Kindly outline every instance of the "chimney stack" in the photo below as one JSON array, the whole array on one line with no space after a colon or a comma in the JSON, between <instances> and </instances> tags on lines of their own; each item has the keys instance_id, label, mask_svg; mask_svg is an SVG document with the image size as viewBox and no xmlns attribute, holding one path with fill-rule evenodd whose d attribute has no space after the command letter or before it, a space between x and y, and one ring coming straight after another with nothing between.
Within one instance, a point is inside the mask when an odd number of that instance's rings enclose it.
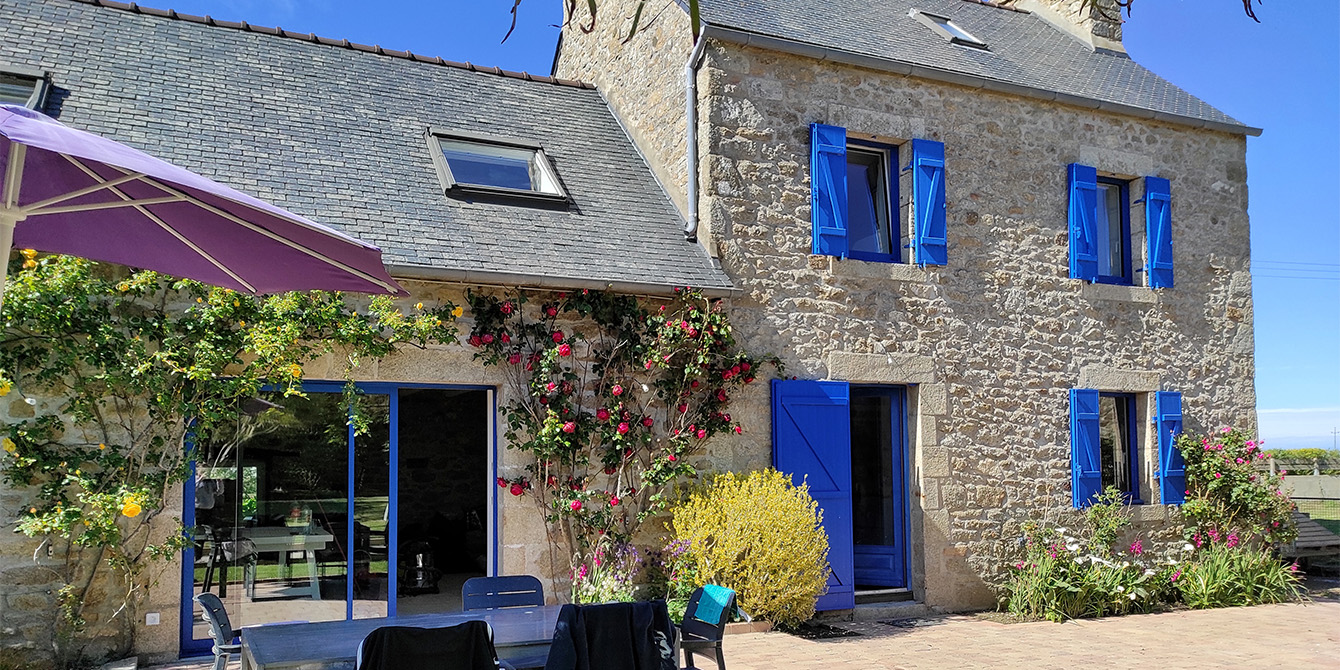
<instances>
[{"instance_id":1,"label":"chimney stack","mask_svg":"<svg viewBox=\"0 0 1340 670\"><path fill-rule=\"evenodd\" d=\"M1035 13L1060 28L1074 35L1094 48L1125 52L1122 42L1121 9L1115 0L1095 0L1091 3L1087 0L1017 0L1012 6Z\"/></svg>"}]
</instances>

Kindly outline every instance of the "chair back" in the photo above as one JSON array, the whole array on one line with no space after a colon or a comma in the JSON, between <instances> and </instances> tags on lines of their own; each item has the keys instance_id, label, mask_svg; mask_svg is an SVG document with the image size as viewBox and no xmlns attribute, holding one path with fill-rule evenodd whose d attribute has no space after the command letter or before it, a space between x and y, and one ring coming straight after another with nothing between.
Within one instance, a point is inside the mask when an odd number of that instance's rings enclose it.
<instances>
[{"instance_id":1,"label":"chair back","mask_svg":"<svg viewBox=\"0 0 1340 670\"><path fill-rule=\"evenodd\" d=\"M218 596L211 592L204 592L195 596L194 600L202 607L205 619L210 624L211 636L216 647L220 647L232 644L235 634L226 611L222 602Z\"/></svg>"},{"instance_id":2,"label":"chair back","mask_svg":"<svg viewBox=\"0 0 1340 670\"><path fill-rule=\"evenodd\" d=\"M498 666L496 651L493 645L493 631L487 622L476 620L453 626L434 628L424 628L401 626L389 626L377 628L367 635L359 645L355 660L355 670L437 670L444 668L467 670L495 670Z\"/></svg>"},{"instance_id":3,"label":"chair back","mask_svg":"<svg viewBox=\"0 0 1340 670\"><path fill-rule=\"evenodd\" d=\"M462 588L463 611L487 610L537 606L544 606L545 600L542 585L536 577L528 575L517 575L513 576L481 577L467 579Z\"/></svg>"},{"instance_id":4,"label":"chair back","mask_svg":"<svg viewBox=\"0 0 1340 670\"><path fill-rule=\"evenodd\" d=\"M733 590L716 585L709 584L694 591L686 608L681 629L686 639L721 640L727 623L736 606L736 595Z\"/></svg>"}]
</instances>

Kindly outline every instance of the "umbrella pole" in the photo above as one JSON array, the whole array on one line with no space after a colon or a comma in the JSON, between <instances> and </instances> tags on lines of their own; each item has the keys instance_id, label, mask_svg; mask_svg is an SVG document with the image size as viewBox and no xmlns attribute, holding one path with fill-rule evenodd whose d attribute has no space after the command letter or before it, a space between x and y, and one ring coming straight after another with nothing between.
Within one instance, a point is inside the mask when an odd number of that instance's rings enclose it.
<instances>
[{"instance_id":1,"label":"umbrella pole","mask_svg":"<svg viewBox=\"0 0 1340 670\"><path fill-rule=\"evenodd\" d=\"M14 229L21 216L5 208L0 208L0 250L3 254L0 258L0 306L2 306L6 288L8 264L11 252Z\"/></svg>"},{"instance_id":2,"label":"umbrella pole","mask_svg":"<svg viewBox=\"0 0 1340 670\"><path fill-rule=\"evenodd\" d=\"M0 192L0 250L3 254L0 258L0 306L3 305L9 258L12 248L14 230L18 222L26 218L26 213L19 209L18 202L26 156L26 145L10 140L2 192Z\"/></svg>"}]
</instances>

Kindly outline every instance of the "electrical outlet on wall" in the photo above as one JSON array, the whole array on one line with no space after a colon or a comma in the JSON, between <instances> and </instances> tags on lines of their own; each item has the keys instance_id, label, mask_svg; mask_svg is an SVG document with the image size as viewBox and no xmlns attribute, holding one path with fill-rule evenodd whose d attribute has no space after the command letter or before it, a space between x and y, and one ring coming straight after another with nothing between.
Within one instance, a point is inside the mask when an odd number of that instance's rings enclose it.
<instances>
[{"instance_id":1,"label":"electrical outlet on wall","mask_svg":"<svg viewBox=\"0 0 1340 670\"><path fill-rule=\"evenodd\" d=\"M159 612L150 612L146 614L146 625L151 626L158 625L161 623L160 614Z\"/></svg>"}]
</instances>

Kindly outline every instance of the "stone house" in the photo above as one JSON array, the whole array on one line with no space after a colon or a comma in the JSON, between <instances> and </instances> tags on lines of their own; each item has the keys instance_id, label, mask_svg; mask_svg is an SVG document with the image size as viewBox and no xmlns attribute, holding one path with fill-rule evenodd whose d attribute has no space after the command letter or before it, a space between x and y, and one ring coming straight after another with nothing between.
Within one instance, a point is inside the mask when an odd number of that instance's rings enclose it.
<instances>
[{"instance_id":1,"label":"stone house","mask_svg":"<svg viewBox=\"0 0 1340 670\"><path fill-rule=\"evenodd\" d=\"M695 43L683 7L673 3L624 44L635 0L605 1L595 32L564 28L551 77L515 73L343 41L102 0L21 0L0 13L0 93L382 246L389 269L413 294L407 301L462 300L468 288L609 289L653 298L689 284L727 301L737 337L747 349L780 355L790 376L737 399L737 417L752 430L710 444L706 465L719 470L776 466L805 477L824 508L834 574L820 609L848 611L909 599L943 611L989 606L1002 550L1028 518L1068 515L1106 484L1125 490L1147 537L1165 529L1180 489L1171 431L1256 423L1245 160L1247 127L1134 63L1120 46L1120 25L1079 12L1080 0L1020 0L1008 6L965 0L812 3L703 1L704 31ZM266 547L267 534L251 532L268 571L298 576L269 593L232 591L229 609L242 624L386 615L450 607L445 600L397 588L388 569L407 553L430 553L450 575L548 573L542 523L530 508L490 484L522 464L502 441L497 407L510 399L500 376L454 345L403 353L363 368L362 388L408 428L386 432L398 462L370 458L352 438L343 452L318 449L299 432L261 436L248 456L198 472L179 510L189 525L212 528L308 519L304 545ZM200 652L205 629L192 619L191 593L227 584L226 558L202 550L168 566L136 616L133 648L147 659ZM50 647L53 585L33 571L34 541L3 533L0 543L0 646L37 663ZM313 382L309 401L285 405L314 430L340 418L334 383ZM369 468L382 473L349 487L312 484ZM90 621L114 649L126 633L107 619ZM22 491L6 491L0 506L6 520L25 507ZM322 361L306 370L311 379L339 379L337 361ZM428 539L443 534L465 538L448 552Z\"/></svg>"}]
</instances>

